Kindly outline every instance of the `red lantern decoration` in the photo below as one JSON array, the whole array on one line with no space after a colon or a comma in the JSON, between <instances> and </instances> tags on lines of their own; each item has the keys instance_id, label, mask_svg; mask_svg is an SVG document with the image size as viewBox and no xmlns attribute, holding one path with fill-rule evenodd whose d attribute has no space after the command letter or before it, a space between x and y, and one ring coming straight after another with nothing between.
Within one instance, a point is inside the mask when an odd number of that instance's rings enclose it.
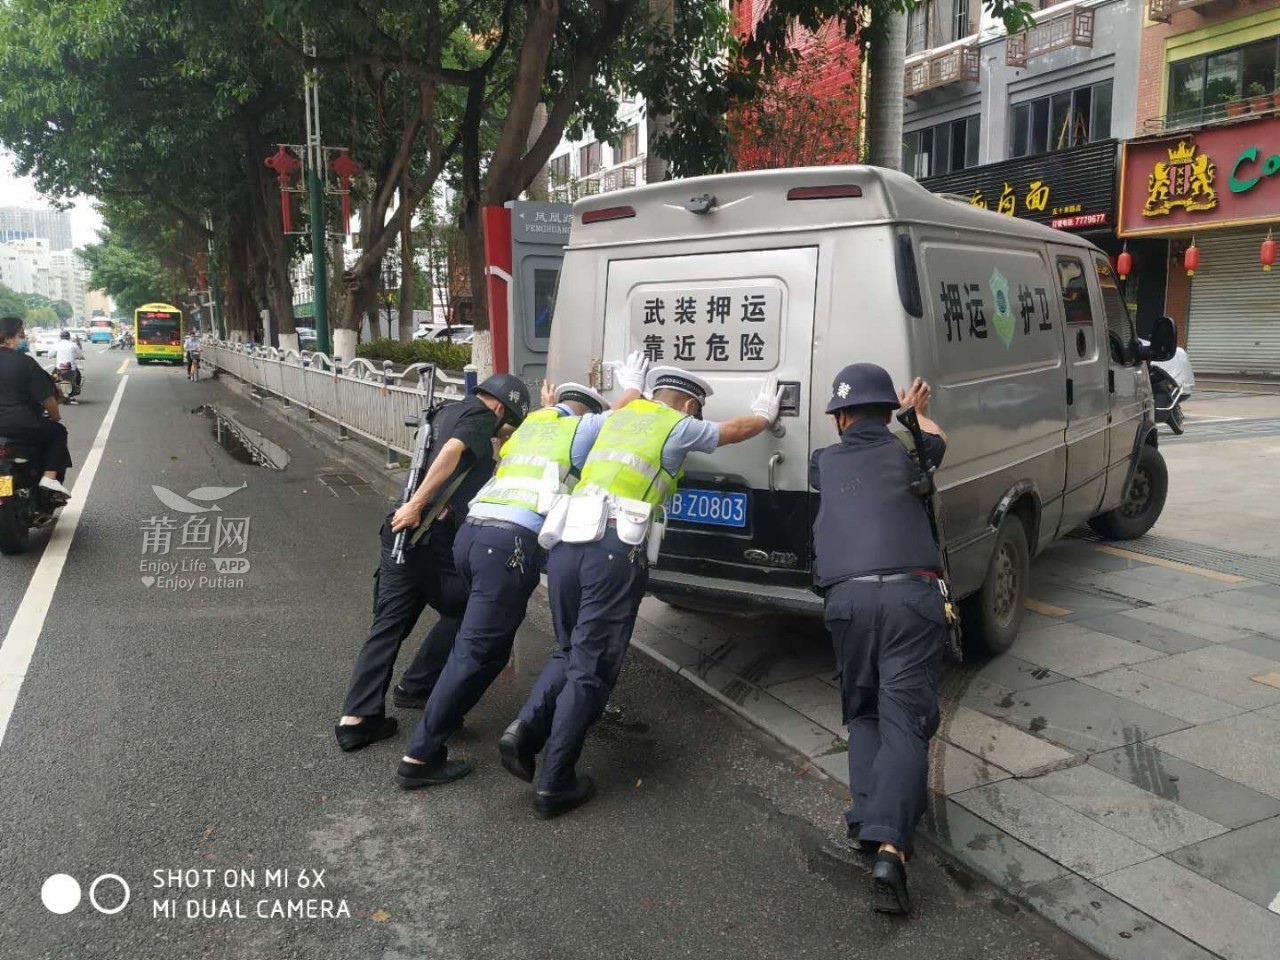
<instances>
[{"instance_id":1,"label":"red lantern decoration","mask_svg":"<svg viewBox=\"0 0 1280 960\"><path fill-rule=\"evenodd\" d=\"M1199 264L1200 258L1199 250L1193 238L1191 244L1184 253L1184 266L1187 272L1187 277L1192 277Z\"/></svg>"},{"instance_id":2,"label":"red lantern decoration","mask_svg":"<svg viewBox=\"0 0 1280 960\"><path fill-rule=\"evenodd\" d=\"M1117 274L1120 279L1127 279L1132 269L1132 256L1127 250L1127 243L1117 258L1116 265L1116 270Z\"/></svg>"},{"instance_id":3,"label":"red lantern decoration","mask_svg":"<svg viewBox=\"0 0 1280 960\"><path fill-rule=\"evenodd\" d=\"M338 176L341 195L344 233L350 233L350 187L352 179L363 169L361 164L353 159L346 150L342 150L334 160L330 161L328 165Z\"/></svg>"},{"instance_id":4,"label":"red lantern decoration","mask_svg":"<svg viewBox=\"0 0 1280 960\"><path fill-rule=\"evenodd\" d=\"M1260 260L1263 270L1269 272L1276 260L1277 254L1277 244L1269 231L1266 239L1262 242L1260 252Z\"/></svg>"},{"instance_id":5,"label":"red lantern decoration","mask_svg":"<svg viewBox=\"0 0 1280 960\"><path fill-rule=\"evenodd\" d=\"M289 196L290 185L294 175L302 166L301 162L288 151L285 146L281 145L276 153L265 160L265 165L275 171L280 185L281 197L280 196L283 228L286 234L292 232L291 221L291 200Z\"/></svg>"}]
</instances>

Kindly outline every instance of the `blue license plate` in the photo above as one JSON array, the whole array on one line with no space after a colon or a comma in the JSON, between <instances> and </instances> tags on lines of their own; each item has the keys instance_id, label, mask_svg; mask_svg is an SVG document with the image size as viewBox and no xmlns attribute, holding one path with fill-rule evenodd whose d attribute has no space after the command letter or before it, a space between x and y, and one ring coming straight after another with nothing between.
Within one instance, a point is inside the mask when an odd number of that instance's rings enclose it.
<instances>
[{"instance_id":1,"label":"blue license plate","mask_svg":"<svg viewBox=\"0 0 1280 960\"><path fill-rule=\"evenodd\" d=\"M668 509L669 519L692 523L742 528L746 526L747 516L748 495L744 493L683 489L674 494Z\"/></svg>"}]
</instances>

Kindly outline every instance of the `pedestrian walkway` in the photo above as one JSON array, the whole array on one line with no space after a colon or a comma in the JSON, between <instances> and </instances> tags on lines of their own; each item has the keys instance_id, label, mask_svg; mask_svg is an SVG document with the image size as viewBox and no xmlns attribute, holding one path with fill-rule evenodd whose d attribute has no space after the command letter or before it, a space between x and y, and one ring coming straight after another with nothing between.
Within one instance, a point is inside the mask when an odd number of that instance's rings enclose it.
<instances>
[{"instance_id":1,"label":"pedestrian walkway","mask_svg":"<svg viewBox=\"0 0 1280 960\"><path fill-rule=\"evenodd\" d=\"M1033 565L1032 609L1010 654L949 669L943 679L943 718L931 757L931 804L924 828L940 846L1111 958L1274 960L1280 940L1280 587L1226 571L1142 554L1142 541L1122 547L1071 539L1053 547ZM813 765L847 786L845 744L830 648L819 623L796 619L732 619L681 612L648 598L635 644L810 759Z\"/></svg>"}]
</instances>

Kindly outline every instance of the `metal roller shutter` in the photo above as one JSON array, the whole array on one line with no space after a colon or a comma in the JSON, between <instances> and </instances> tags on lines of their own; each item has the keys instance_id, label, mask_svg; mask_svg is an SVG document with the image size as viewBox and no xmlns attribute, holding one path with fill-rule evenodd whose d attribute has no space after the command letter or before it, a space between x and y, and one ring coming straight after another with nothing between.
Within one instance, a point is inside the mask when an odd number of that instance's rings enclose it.
<instances>
[{"instance_id":1,"label":"metal roller shutter","mask_svg":"<svg viewBox=\"0 0 1280 960\"><path fill-rule=\"evenodd\" d=\"M1200 265L1192 281L1188 328L1187 352L1197 373L1280 375L1280 270L1263 271L1258 260L1260 245L1265 236L1265 230L1254 229L1246 233L1228 233L1198 237L1196 242L1201 251Z\"/></svg>"}]
</instances>

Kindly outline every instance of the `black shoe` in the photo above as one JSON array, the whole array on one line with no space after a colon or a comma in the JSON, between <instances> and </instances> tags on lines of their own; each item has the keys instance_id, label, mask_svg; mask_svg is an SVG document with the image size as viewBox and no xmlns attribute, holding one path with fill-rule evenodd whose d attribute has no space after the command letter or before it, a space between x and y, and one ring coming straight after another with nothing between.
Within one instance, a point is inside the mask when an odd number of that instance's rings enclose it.
<instances>
[{"instance_id":1,"label":"black shoe","mask_svg":"<svg viewBox=\"0 0 1280 960\"><path fill-rule=\"evenodd\" d=\"M429 693L420 695L411 693L403 688L400 684L396 684L392 691L392 700L395 707L402 709L420 709L424 708L429 698Z\"/></svg>"},{"instance_id":2,"label":"black shoe","mask_svg":"<svg viewBox=\"0 0 1280 960\"><path fill-rule=\"evenodd\" d=\"M498 745L502 766L514 776L526 782L532 782L534 778L536 752L530 740L530 733L528 725L517 719L511 723L500 738Z\"/></svg>"},{"instance_id":3,"label":"black shoe","mask_svg":"<svg viewBox=\"0 0 1280 960\"><path fill-rule=\"evenodd\" d=\"M595 787L593 779L587 775L578 775L572 788L561 791L536 791L534 798L534 809L537 816L542 819L551 819L569 812L583 805L593 796Z\"/></svg>"},{"instance_id":4,"label":"black shoe","mask_svg":"<svg viewBox=\"0 0 1280 960\"><path fill-rule=\"evenodd\" d=\"M394 736L398 729L398 722L395 718L379 717L366 718L362 723L353 725L335 725L335 734L340 748L345 752L353 752L369 745Z\"/></svg>"},{"instance_id":5,"label":"black shoe","mask_svg":"<svg viewBox=\"0 0 1280 960\"><path fill-rule=\"evenodd\" d=\"M449 760L445 758L432 763L414 764L402 760L397 771L396 780L403 789L411 790L429 786L448 784L464 777L473 770L466 760Z\"/></svg>"},{"instance_id":6,"label":"black shoe","mask_svg":"<svg viewBox=\"0 0 1280 960\"><path fill-rule=\"evenodd\" d=\"M872 875L872 905L875 912L900 915L909 914L910 906L905 865L897 855L886 850L876 854Z\"/></svg>"}]
</instances>

